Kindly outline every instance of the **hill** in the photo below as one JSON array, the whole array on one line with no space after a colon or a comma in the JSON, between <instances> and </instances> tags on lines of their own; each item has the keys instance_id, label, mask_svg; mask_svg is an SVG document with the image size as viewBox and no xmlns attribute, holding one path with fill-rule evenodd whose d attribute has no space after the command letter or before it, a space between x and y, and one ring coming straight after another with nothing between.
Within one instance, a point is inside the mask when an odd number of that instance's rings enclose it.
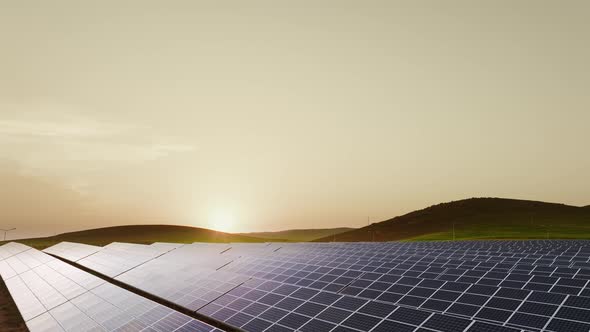
<instances>
[{"instance_id":1,"label":"hill","mask_svg":"<svg viewBox=\"0 0 590 332\"><path fill-rule=\"evenodd\" d=\"M265 239L279 241L304 242L311 241L319 238L328 237L333 237L334 235L354 230L354 228L349 228L343 227L341 228L317 229L299 229L271 232L239 233L241 235Z\"/></svg>"},{"instance_id":2,"label":"hill","mask_svg":"<svg viewBox=\"0 0 590 332\"><path fill-rule=\"evenodd\" d=\"M557 239L590 239L590 209L586 207L578 207L561 204L522 200L495 198L473 198L469 199L439 204L358 229L339 234L336 240L353 242L364 241L423 240L453 240L453 224L455 231L455 239L542 239L546 238ZM323 237L315 241L333 241L333 237Z\"/></svg>"},{"instance_id":3,"label":"hill","mask_svg":"<svg viewBox=\"0 0 590 332\"><path fill-rule=\"evenodd\" d=\"M194 242L266 242L267 240L241 235L226 233L196 227L165 225L129 225L94 229L60 234L55 236L40 238L25 239L16 241L39 249L43 249L63 241L75 242L102 246L114 242L124 242L146 244L157 242L191 243Z\"/></svg>"}]
</instances>

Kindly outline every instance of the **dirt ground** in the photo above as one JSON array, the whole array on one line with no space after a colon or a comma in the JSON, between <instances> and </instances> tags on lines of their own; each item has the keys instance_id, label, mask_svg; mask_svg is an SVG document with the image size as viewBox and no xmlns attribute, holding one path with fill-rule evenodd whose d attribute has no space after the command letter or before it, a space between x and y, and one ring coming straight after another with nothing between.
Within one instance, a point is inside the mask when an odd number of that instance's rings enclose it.
<instances>
[{"instance_id":1,"label":"dirt ground","mask_svg":"<svg viewBox=\"0 0 590 332\"><path fill-rule=\"evenodd\" d=\"M0 277L0 331L5 332L23 332L28 330L15 304L12 299L8 290L5 285L4 281Z\"/></svg>"}]
</instances>

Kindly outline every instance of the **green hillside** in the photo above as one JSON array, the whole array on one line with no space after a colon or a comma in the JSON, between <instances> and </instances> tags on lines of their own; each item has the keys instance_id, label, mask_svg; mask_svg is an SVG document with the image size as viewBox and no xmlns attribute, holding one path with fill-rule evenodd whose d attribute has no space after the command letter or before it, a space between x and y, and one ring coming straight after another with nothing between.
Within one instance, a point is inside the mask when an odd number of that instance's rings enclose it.
<instances>
[{"instance_id":1,"label":"green hillside","mask_svg":"<svg viewBox=\"0 0 590 332\"><path fill-rule=\"evenodd\" d=\"M336 241L382 241L405 240L453 240L453 224L455 231L455 239L590 239L590 208L543 202L495 198L473 198L464 200L440 204L399 216L392 219L340 234L336 237ZM315 241L334 241L333 237L323 237Z\"/></svg>"},{"instance_id":2,"label":"green hillside","mask_svg":"<svg viewBox=\"0 0 590 332\"><path fill-rule=\"evenodd\" d=\"M161 225L129 225L94 229L60 234L55 236L40 238L24 239L15 241L40 249L48 247L63 241L75 242L102 246L114 242L122 242L148 244L155 242L168 242L181 243L204 242L266 242L267 240L235 234L224 233L202 228L183 226Z\"/></svg>"},{"instance_id":3,"label":"green hillside","mask_svg":"<svg viewBox=\"0 0 590 332\"><path fill-rule=\"evenodd\" d=\"M353 228L341 227L343 228L315 229L298 229L281 231L273 232L263 232L245 233L241 233L241 235L272 240L279 241L304 242L311 241L319 238L332 236L353 230Z\"/></svg>"}]
</instances>

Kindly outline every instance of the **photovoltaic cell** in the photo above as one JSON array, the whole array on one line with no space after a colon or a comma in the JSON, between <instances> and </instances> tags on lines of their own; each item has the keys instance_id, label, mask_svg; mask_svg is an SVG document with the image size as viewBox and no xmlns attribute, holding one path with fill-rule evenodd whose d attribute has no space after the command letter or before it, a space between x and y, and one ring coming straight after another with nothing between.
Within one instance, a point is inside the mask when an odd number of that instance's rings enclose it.
<instances>
[{"instance_id":1,"label":"photovoltaic cell","mask_svg":"<svg viewBox=\"0 0 590 332\"><path fill-rule=\"evenodd\" d=\"M399 330L426 331L542 331L583 330L588 327L590 287L590 241L486 241L358 243L283 243L243 245L223 244L162 245L169 251L145 260L122 262L131 268L115 276L118 280L167 299L184 307L215 318L247 331L312 330L320 326L333 331L379 331L395 325ZM121 243L108 246L99 252L104 260L115 260L113 250L135 250L142 247ZM91 255L83 264L94 269Z\"/></svg>"},{"instance_id":2,"label":"photovoltaic cell","mask_svg":"<svg viewBox=\"0 0 590 332\"><path fill-rule=\"evenodd\" d=\"M4 253L0 262L3 266L0 272L30 332L47 331L139 331L151 328L157 331L167 331L186 330L186 325L198 326L200 331L215 331L215 328L109 283L34 249L11 243L0 247L0 251Z\"/></svg>"}]
</instances>

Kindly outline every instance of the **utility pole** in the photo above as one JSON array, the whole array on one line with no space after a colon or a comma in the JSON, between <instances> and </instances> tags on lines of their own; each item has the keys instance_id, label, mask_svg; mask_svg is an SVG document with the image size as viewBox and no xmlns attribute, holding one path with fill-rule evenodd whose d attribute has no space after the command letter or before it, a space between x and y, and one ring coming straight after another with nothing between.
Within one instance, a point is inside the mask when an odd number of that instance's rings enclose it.
<instances>
[{"instance_id":1,"label":"utility pole","mask_svg":"<svg viewBox=\"0 0 590 332\"><path fill-rule=\"evenodd\" d=\"M453 220L452 225L452 240L455 241L455 223Z\"/></svg>"},{"instance_id":2,"label":"utility pole","mask_svg":"<svg viewBox=\"0 0 590 332\"><path fill-rule=\"evenodd\" d=\"M0 231L4 231L4 234L3 241L6 241L6 233L17 229L15 228L11 228L13 229L0 229Z\"/></svg>"}]
</instances>

